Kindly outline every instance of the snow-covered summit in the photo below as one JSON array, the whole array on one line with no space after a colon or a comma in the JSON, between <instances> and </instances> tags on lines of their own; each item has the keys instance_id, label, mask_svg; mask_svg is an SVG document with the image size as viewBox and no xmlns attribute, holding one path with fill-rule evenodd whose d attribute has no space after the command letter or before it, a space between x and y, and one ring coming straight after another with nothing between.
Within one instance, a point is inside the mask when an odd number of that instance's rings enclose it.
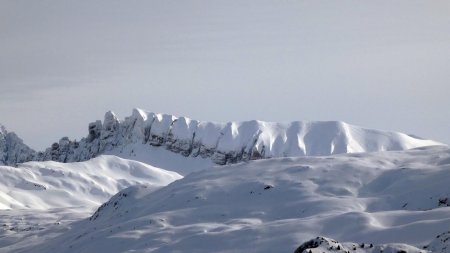
<instances>
[{"instance_id":1,"label":"snow-covered summit","mask_svg":"<svg viewBox=\"0 0 450 253\"><path fill-rule=\"evenodd\" d=\"M300 156L317 156L344 153L367 152L390 150L403 150L418 147L443 144L434 141L421 139L401 133L381 131L363 128L338 121L297 121L286 123L265 122L256 120L240 122L217 123L201 121L165 114L159 114L138 109L134 109L131 116L121 120L111 111L106 113L103 123L99 120L89 124L89 135L78 142L64 138L40 155L40 160L54 160L64 162L87 160L108 151L127 152L132 156L135 151L143 147L153 146L160 147L184 156L208 158L218 164L224 164L247 160L275 157ZM134 148L124 148L130 146Z\"/></svg>"},{"instance_id":2,"label":"snow-covered summit","mask_svg":"<svg viewBox=\"0 0 450 253\"><path fill-rule=\"evenodd\" d=\"M35 157L35 151L23 143L22 139L19 138L16 134L12 132L8 132L4 126L0 124L0 165L13 165L19 163L25 162L31 160Z\"/></svg>"}]
</instances>

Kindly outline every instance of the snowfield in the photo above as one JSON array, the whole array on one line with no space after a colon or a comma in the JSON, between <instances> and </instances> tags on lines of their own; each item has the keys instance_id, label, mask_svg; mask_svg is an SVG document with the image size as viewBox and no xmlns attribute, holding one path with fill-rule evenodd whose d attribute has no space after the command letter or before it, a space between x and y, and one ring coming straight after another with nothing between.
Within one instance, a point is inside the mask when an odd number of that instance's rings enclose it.
<instances>
[{"instance_id":1,"label":"snowfield","mask_svg":"<svg viewBox=\"0 0 450 253\"><path fill-rule=\"evenodd\" d=\"M59 234L65 232L71 227L71 223L89 217L99 205L121 190L133 185L144 185L150 191L162 187L181 177L178 173L163 170L140 162L123 159L113 156L103 155L85 162L73 163L43 162L30 162L22 164L17 167L0 166L0 252L15 252L21 248L40 243L44 240L49 240Z\"/></svg>"},{"instance_id":2,"label":"snowfield","mask_svg":"<svg viewBox=\"0 0 450 253\"><path fill-rule=\"evenodd\" d=\"M103 155L85 162L72 163L44 162L30 162L22 164L17 167L0 166L0 209L22 209L27 208L44 210L49 208L72 207L80 206L91 209L99 205L119 191L130 186L138 184L148 184L154 187L161 187L181 178L179 174L150 166L140 162L123 159L113 156Z\"/></svg>"},{"instance_id":3,"label":"snowfield","mask_svg":"<svg viewBox=\"0 0 450 253\"><path fill-rule=\"evenodd\" d=\"M64 226L44 226L38 231L9 231L0 242L19 235L24 238L31 234L52 239L23 241L1 248L2 252L197 252L396 252L450 252L449 238L450 222L450 150L446 147L436 146L403 151L390 151L317 157L277 158L246 162L194 172L185 177L157 190L147 186L132 186L121 191L99 207L90 217ZM49 190L36 189L27 190L42 194ZM165 183L178 178L174 173ZM83 198L87 192L80 191L79 198ZM32 217L38 217L44 214L37 213Z\"/></svg>"}]
</instances>

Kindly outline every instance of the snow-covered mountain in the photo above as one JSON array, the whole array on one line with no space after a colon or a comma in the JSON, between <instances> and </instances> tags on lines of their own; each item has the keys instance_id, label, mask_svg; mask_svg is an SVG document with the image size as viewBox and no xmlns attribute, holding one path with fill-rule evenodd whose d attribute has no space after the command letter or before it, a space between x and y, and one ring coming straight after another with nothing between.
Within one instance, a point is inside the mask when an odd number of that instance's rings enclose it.
<instances>
[{"instance_id":1,"label":"snow-covered mountain","mask_svg":"<svg viewBox=\"0 0 450 253\"><path fill-rule=\"evenodd\" d=\"M180 178L179 174L153 167L149 165L135 161L122 159L114 156L102 155L88 161L75 163L62 163L50 161L44 162L27 162L16 167L0 166L0 233L0 252L15 252L22 247L41 242L47 238L51 238L70 229L71 223L89 217L99 205L121 190L128 187L138 185L150 191L160 188Z\"/></svg>"},{"instance_id":2,"label":"snow-covered mountain","mask_svg":"<svg viewBox=\"0 0 450 253\"><path fill-rule=\"evenodd\" d=\"M195 172L156 191L144 187L134 186L121 191L97 209L90 218L72 224L71 228L50 240L40 240L23 247L15 252L167 252L332 252L425 252L431 250L441 252L450 252L449 230L450 226L450 187L450 150L446 147L427 147L405 151L392 151L315 157L277 158L248 162ZM52 228L40 231L41 235L52 235Z\"/></svg>"},{"instance_id":3,"label":"snow-covered mountain","mask_svg":"<svg viewBox=\"0 0 450 253\"><path fill-rule=\"evenodd\" d=\"M79 141L72 141L65 137L43 152L38 153L28 147L14 134L0 127L0 164L16 166L0 166L0 224L0 252L282 252L402 252L435 251L449 253L450 200L450 151L447 145L399 133L371 130L336 121L279 123L255 121L220 123L204 122L163 114L157 114L135 109L130 117L120 121L113 112L107 112L104 120L89 124L89 135Z\"/></svg>"},{"instance_id":4,"label":"snow-covered mountain","mask_svg":"<svg viewBox=\"0 0 450 253\"><path fill-rule=\"evenodd\" d=\"M23 143L22 139L19 138L16 134L12 132L8 132L4 126L0 124L0 165L12 165L32 160L36 157L36 152L32 149Z\"/></svg>"},{"instance_id":5,"label":"snow-covered mountain","mask_svg":"<svg viewBox=\"0 0 450 253\"><path fill-rule=\"evenodd\" d=\"M388 150L402 150L424 146L441 145L441 143L429 140L424 140L401 133L380 131L363 128L336 121L312 122L302 122L298 121L285 124L252 120L254 121L221 123L205 122L164 114L157 114L134 108L132 115L120 121L113 112L107 112L103 122L99 121L89 124L89 135L79 141L71 141L66 137L54 144L39 156L38 160L51 160L63 162L83 161L104 153L108 153L138 159L135 154L150 146L160 147L187 157L196 157L209 158L215 163L221 165L240 161L274 157L317 156L343 153L370 152Z\"/></svg>"},{"instance_id":6,"label":"snow-covered mountain","mask_svg":"<svg viewBox=\"0 0 450 253\"><path fill-rule=\"evenodd\" d=\"M44 162L27 162L16 167L0 166L0 209L37 209L42 210L53 208L80 206L90 209L94 208L119 191L130 186L141 184L151 185L151 188L164 186L182 177L179 174L150 166L140 162L123 159L113 156L102 155L88 161L75 163L62 163L50 161Z\"/></svg>"},{"instance_id":7,"label":"snow-covered mountain","mask_svg":"<svg viewBox=\"0 0 450 253\"><path fill-rule=\"evenodd\" d=\"M153 164L157 151L150 147L155 147L187 157L197 157L209 160L218 165L256 159L276 157L319 156L344 153L369 152L388 150L404 150L418 147L443 144L435 141L421 139L417 137L395 132L387 132L363 128L338 121L320 121L306 122L298 121L287 123L264 122L255 120L251 121L221 123L197 121L184 117L148 112L138 109L134 109L132 115L121 120L111 111L106 113L103 122L99 120L88 125L88 136L78 141L64 137L42 152L37 152L26 145L16 134L6 131L4 127L0 125L0 164L11 165L29 161L45 161L50 160L62 162L72 162L85 161L102 154L109 154ZM186 170L174 165L168 165L175 170L182 172ZM189 159L194 164L199 163ZM155 165L160 165L158 160Z\"/></svg>"}]
</instances>

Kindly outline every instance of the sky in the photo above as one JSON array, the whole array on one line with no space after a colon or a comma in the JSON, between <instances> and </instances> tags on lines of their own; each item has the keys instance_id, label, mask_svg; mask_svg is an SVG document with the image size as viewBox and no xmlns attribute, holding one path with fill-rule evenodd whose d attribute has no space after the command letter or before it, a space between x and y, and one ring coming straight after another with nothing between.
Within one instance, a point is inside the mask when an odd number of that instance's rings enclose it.
<instances>
[{"instance_id":1,"label":"sky","mask_svg":"<svg viewBox=\"0 0 450 253\"><path fill-rule=\"evenodd\" d=\"M450 144L450 1L381 0L377 1L294 1L288 0L220 1L214 0L156 1L47 1L0 0L0 122L10 131L14 131L31 147L41 151L64 136L79 139L87 135L87 123L103 118L105 112L112 109L121 119L130 115L133 108L209 121L241 121L254 119L284 122L300 120L339 120L363 127L402 132L440 141Z\"/></svg>"}]
</instances>

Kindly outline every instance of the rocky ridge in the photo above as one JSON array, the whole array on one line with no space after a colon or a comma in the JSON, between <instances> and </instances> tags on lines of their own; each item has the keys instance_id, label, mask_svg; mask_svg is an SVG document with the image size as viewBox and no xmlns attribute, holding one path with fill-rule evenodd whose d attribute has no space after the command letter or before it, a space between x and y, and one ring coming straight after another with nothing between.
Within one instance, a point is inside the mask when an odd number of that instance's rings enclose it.
<instances>
[{"instance_id":1,"label":"rocky ridge","mask_svg":"<svg viewBox=\"0 0 450 253\"><path fill-rule=\"evenodd\" d=\"M131 116L121 120L111 111L106 113L103 123L99 120L89 124L89 135L78 142L63 138L38 156L38 160L53 160L63 162L70 162L87 160L109 150L120 149L129 144L139 144L163 147L168 150L185 156L209 158L214 162L221 165L240 161L274 157L318 155L326 155L343 153L368 152L387 150L403 150L422 146L439 145L440 143L428 140L419 139L402 133L386 132L362 128L336 121L312 122L293 122L285 124L252 120L254 121L219 123L205 122L164 114L157 114L138 109L134 109Z\"/></svg>"},{"instance_id":2,"label":"rocky ridge","mask_svg":"<svg viewBox=\"0 0 450 253\"><path fill-rule=\"evenodd\" d=\"M77 141L64 137L42 152L35 152L22 143L20 139L12 144L13 150L21 150L12 154L8 151L3 151L4 157L2 161L6 164L13 164L33 160L43 161L50 160L62 162L75 162L88 160L108 151L115 151L122 152L127 145L147 145L160 147L187 157L196 157L209 158L215 163L221 165L242 161L276 157L319 156L344 153L369 152L388 150L402 150L424 146L437 145L443 144L430 140L426 140L400 133L380 131L362 128L338 121L328 121L279 123L258 121L233 122L223 123L206 122L165 114L158 114L134 108L132 115L121 120L111 111L107 112L103 121L98 120L89 124L87 137ZM2 141L10 146L10 142Z\"/></svg>"},{"instance_id":3,"label":"rocky ridge","mask_svg":"<svg viewBox=\"0 0 450 253\"><path fill-rule=\"evenodd\" d=\"M24 162L32 160L38 156L35 151L23 143L22 139L19 138L15 133L7 131L4 126L0 125L0 165L13 165Z\"/></svg>"}]
</instances>

